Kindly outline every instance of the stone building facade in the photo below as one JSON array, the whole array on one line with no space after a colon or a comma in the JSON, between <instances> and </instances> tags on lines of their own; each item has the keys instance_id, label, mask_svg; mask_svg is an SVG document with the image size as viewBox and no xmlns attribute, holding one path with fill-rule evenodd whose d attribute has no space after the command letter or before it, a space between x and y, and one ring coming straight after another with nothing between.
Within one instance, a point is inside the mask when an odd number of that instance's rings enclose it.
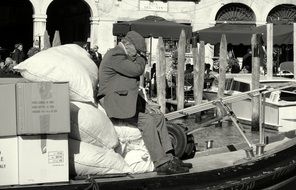
<instances>
[{"instance_id":1,"label":"stone building facade","mask_svg":"<svg viewBox=\"0 0 296 190\"><path fill-rule=\"evenodd\" d=\"M265 24L270 16L275 16L279 15L277 19L283 19L279 17L285 17L285 13L279 9L282 5L287 7L296 6L296 0L268 0L212 0L167 0L163 1L151 0L79 0L87 5L90 13L89 22L89 39L91 46L95 45L99 45L100 51L104 54L107 50L115 45L117 39L112 34L113 23L120 21L126 21L139 19L151 15L162 17L167 20L174 21L178 23L184 23L189 24L193 27L193 31L213 26L218 22L226 22L224 21L233 22L250 23L258 25ZM33 11L32 19L33 25L33 39L45 33L48 18L47 10L51 3L55 1L63 1L61 0L22 0L31 2ZM296 18L293 14L294 18L289 18L293 20Z\"/></svg>"}]
</instances>

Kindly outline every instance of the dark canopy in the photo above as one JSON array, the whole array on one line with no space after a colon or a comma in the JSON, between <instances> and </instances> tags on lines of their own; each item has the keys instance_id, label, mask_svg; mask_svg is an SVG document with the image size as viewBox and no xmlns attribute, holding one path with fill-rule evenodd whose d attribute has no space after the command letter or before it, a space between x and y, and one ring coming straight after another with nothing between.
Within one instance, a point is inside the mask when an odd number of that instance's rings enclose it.
<instances>
[{"instance_id":1,"label":"dark canopy","mask_svg":"<svg viewBox=\"0 0 296 190\"><path fill-rule=\"evenodd\" d=\"M244 44L245 45L250 45L251 43L251 38L253 33L256 33L255 28L256 30L256 25L249 25L229 24L219 24L219 25L201 30L198 31L200 41L204 41L206 43L215 44L220 43L222 34L225 34L226 36L227 43L230 43L234 45Z\"/></svg>"},{"instance_id":2,"label":"dark canopy","mask_svg":"<svg viewBox=\"0 0 296 190\"><path fill-rule=\"evenodd\" d=\"M113 35L116 36L125 36L128 31L132 30L136 31L146 38L149 37L154 37L156 38L161 36L165 39L179 39L180 35L182 29L184 29L186 37L187 39L191 38L192 32L192 27L189 25L182 24L173 22L172 21L168 21L163 18L155 16L149 16L133 21L127 21L113 24Z\"/></svg>"},{"instance_id":3,"label":"dark canopy","mask_svg":"<svg viewBox=\"0 0 296 190\"><path fill-rule=\"evenodd\" d=\"M283 24L278 25L274 24L273 27L273 44L281 45L284 44L293 44L293 25ZM262 33L263 35L263 39L266 43L266 38L267 34L266 25L265 25L257 27L257 29L258 33Z\"/></svg>"},{"instance_id":4,"label":"dark canopy","mask_svg":"<svg viewBox=\"0 0 296 190\"><path fill-rule=\"evenodd\" d=\"M222 34L226 34L227 43L230 43L234 45L244 44L245 45L251 45L251 40L252 34L259 33L263 33L263 40L266 45L266 25L261 26L257 27L255 25L233 24L219 24L219 25L201 30L197 31L198 32L200 41L204 41L206 43L215 44L220 43ZM274 43L279 45L284 44L293 44L293 29L292 25L274 25L273 30L273 39Z\"/></svg>"}]
</instances>

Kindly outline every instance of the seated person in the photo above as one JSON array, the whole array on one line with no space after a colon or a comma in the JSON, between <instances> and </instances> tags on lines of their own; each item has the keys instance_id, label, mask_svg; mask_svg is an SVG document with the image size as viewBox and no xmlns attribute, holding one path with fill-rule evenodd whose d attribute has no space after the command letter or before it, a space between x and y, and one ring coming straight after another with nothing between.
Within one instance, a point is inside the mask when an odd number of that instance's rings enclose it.
<instances>
[{"instance_id":1,"label":"seated person","mask_svg":"<svg viewBox=\"0 0 296 190\"><path fill-rule=\"evenodd\" d=\"M157 174L172 174L188 172L192 165L192 164L183 163L180 159L174 157L173 149L166 125L166 121L163 114L154 106L150 106L139 93L139 78L144 72L147 60L145 55L146 49L145 39L138 33L134 31L127 32L127 34L117 46L106 53L100 65L99 72L99 82L98 99L99 99L111 121L115 123L119 121L127 122L138 127L142 134L143 139L155 167Z\"/></svg>"}]
</instances>

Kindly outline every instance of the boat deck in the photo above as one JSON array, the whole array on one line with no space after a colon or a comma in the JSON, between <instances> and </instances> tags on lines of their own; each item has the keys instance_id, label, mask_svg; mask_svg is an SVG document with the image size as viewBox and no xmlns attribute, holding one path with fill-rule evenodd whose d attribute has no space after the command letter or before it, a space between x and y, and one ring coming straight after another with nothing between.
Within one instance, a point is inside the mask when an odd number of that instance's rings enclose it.
<instances>
[{"instance_id":1,"label":"boat deck","mask_svg":"<svg viewBox=\"0 0 296 190\"><path fill-rule=\"evenodd\" d=\"M193 164L193 167L189 173L170 175L158 175L154 172L138 174L111 174L96 176L92 176L92 178L87 178L87 176L81 176L76 179L66 183L41 184L21 186L0 187L0 189L23 189L27 190L40 189L61 189L65 190L76 189L84 189L90 186L95 186L95 184L99 187L107 187L111 185L113 189L128 189L129 185L135 184L136 186L141 185L146 186L150 184L154 184L146 189L153 189L157 187L170 187L170 189L183 181L183 187L187 186L195 185L198 189L212 184L202 180L208 180L212 177L217 179L217 183L220 183L224 178L220 179L224 174L225 177L233 175L233 172L240 176L243 167L247 166L249 171L253 171L257 167L264 165L269 166L266 162L267 159L274 157L280 152L294 147L294 149L289 151L295 151L296 138L289 138L286 136L295 137L295 132L288 134L281 134L277 140L279 140L266 145L265 150L263 155L251 158L247 158L244 150L243 149L235 151L223 151L223 147L208 150L196 153L196 157L185 161ZM284 175L284 174L281 168L290 164L293 163L293 168L295 169L296 156L290 155L291 157L282 167L280 161L277 167L268 168L258 171L254 171L254 176L246 176L246 178L241 177L237 180L232 179L229 183L220 184L220 187L225 187L234 183L239 187L242 181L246 180L250 185L254 184L248 181L251 179L261 179L264 174L268 174L270 178ZM285 167L285 172L289 173L287 168ZM199 185L196 180L201 180ZM214 183L214 186L219 185ZM161 183L168 183L165 185Z\"/></svg>"}]
</instances>

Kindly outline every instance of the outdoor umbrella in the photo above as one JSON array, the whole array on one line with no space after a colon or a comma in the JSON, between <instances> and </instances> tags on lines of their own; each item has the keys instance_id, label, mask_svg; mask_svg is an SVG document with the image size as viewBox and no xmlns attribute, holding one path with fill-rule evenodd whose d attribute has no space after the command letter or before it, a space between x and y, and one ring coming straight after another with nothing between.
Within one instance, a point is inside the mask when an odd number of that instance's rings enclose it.
<instances>
[{"instance_id":1,"label":"outdoor umbrella","mask_svg":"<svg viewBox=\"0 0 296 190\"><path fill-rule=\"evenodd\" d=\"M222 34L226 35L227 42L236 45L242 44L245 45L251 45L251 40L252 34L261 33L263 34L263 40L266 45L266 36L267 34L266 25L258 26L247 24L219 24L215 26L197 31L200 41L204 41L206 43L215 44L220 43L221 38ZM279 45L284 44L293 44L293 29L292 25L274 25L273 34L273 39L274 43Z\"/></svg>"},{"instance_id":2,"label":"outdoor umbrella","mask_svg":"<svg viewBox=\"0 0 296 190\"><path fill-rule=\"evenodd\" d=\"M293 44L293 25L285 24L273 24L273 44L276 45L289 44ZM258 26L256 30L257 30L257 33L262 33L263 35L263 39L266 43L267 30L266 27L268 26L264 25L261 25L263 26Z\"/></svg>"},{"instance_id":3,"label":"outdoor umbrella","mask_svg":"<svg viewBox=\"0 0 296 190\"><path fill-rule=\"evenodd\" d=\"M58 30L56 30L54 34L53 42L52 43L52 47L58 46L61 45L60 34Z\"/></svg>"},{"instance_id":4,"label":"outdoor umbrella","mask_svg":"<svg viewBox=\"0 0 296 190\"><path fill-rule=\"evenodd\" d=\"M43 50L45 50L51 47L49 36L47 30L45 30L43 38L44 38L44 46Z\"/></svg>"},{"instance_id":5,"label":"outdoor umbrella","mask_svg":"<svg viewBox=\"0 0 296 190\"><path fill-rule=\"evenodd\" d=\"M186 38L190 40L192 33L192 27L189 25L182 24L171 21L168 21L163 18L155 16L148 16L137 20L131 21L127 21L113 24L113 35L116 36L125 36L128 31L133 30L137 32L146 38L151 37L156 37L154 38L163 37L163 39L171 39L178 40L180 36L182 29L185 31Z\"/></svg>"},{"instance_id":6,"label":"outdoor umbrella","mask_svg":"<svg viewBox=\"0 0 296 190\"><path fill-rule=\"evenodd\" d=\"M226 34L227 43L231 43L233 45L238 45L240 44L249 45L251 44L251 40L252 34L256 33L256 26L254 25L234 24L218 24L218 25L208 28L197 31L199 38L200 41L204 41L206 43L215 44L220 43L222 34Z\"/></svg>"}]
</instances>

